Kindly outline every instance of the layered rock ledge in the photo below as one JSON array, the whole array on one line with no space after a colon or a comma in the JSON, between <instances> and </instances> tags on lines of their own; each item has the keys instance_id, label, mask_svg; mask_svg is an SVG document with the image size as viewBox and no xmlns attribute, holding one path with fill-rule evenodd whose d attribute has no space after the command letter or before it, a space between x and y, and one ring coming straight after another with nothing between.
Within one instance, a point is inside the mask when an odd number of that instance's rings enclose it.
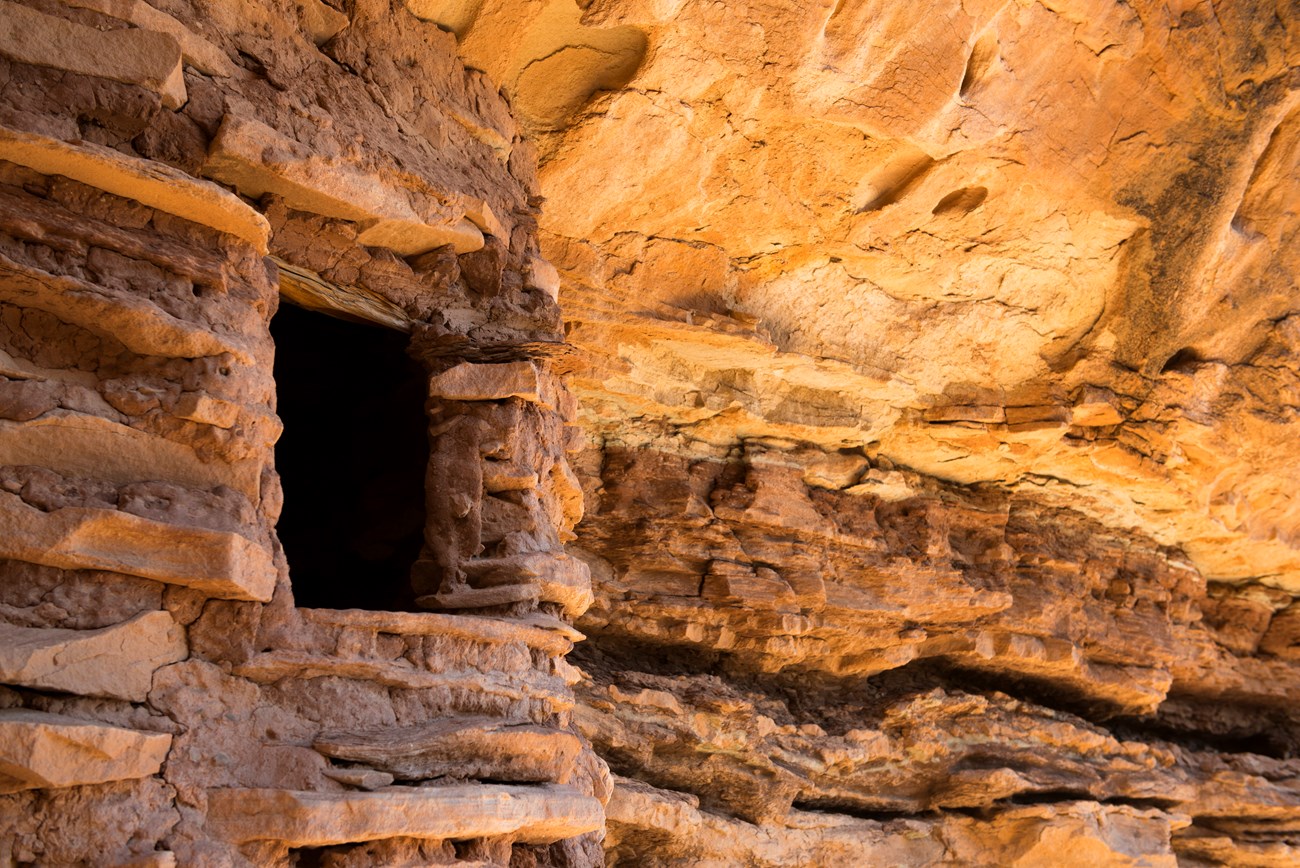
<instances>
[{"instance_id":1,"label":"layered rock ledge","mask_svg":"<svg viewBox=\"0 0 1300 868\"><path fill-rule=\"evenodd\" d=\"M1300 860L1300 464L1293 456L1300 410L1300 15L1293 4L1250 0L988 2L565 0L0 0L0 863L17 865L226 866L964 865L1285 866Z\"/></svg>"}]
</instances>

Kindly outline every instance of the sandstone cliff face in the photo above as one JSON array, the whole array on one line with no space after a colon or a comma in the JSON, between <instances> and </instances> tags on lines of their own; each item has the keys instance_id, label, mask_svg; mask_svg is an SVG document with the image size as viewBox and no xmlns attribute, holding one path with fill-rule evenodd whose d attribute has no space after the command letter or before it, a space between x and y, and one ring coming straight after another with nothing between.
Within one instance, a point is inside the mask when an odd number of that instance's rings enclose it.
<instances>
[{"instance_id":1,"label":"sandstone cliff face","mask_svg":"<svg viewBox=\"0 0 1300 868\"><path fill-rule=\"evenodd\" d=\"M1297 405L1296 113L1300 23L1292 4L1134 3L733 4L592 2L560 28L566 5L485 0L472 24L458 25L463 53L503 82L541 151L543 251L560 267L567 333L589 363L573 378L589 443L578 464L588 498L578 542L592 566L597 601L582 620L580 726L619 776L609 814L607 853L626 864L974 863L995 864L1286 864L1296 859L1289 803L1295 782L1293 598L1300 588L1294 437ZM532 87L533 69L562 64L587 101L558 110ZM634 72L617 64L614 43L641 56Z\"/></svg>"},{"instance_id":2,"label":"sandstone cliff face","mask_svg":"<svg viewBox=\"0 0 1300 868\"><path fill-rule=\"evenodd\" d=\"M542 0L28 0L0 3L0 862L25 865L1289 865L1299 859L1300 466L1292 458L1300 391L1295 198L1300 157L1300 17L1289 3L727 3ZM406 487L366 478L365 450L388 454ZM330 402L322 422L298 423L292 403L307 394ZM393 404L411 405L417 440L385 427ZM328 317L368 332L325 340L312 323ZM368 518L355 539L333 509ZM379 364L384 339L407 361Z\"/></svg>"}]
</instances>

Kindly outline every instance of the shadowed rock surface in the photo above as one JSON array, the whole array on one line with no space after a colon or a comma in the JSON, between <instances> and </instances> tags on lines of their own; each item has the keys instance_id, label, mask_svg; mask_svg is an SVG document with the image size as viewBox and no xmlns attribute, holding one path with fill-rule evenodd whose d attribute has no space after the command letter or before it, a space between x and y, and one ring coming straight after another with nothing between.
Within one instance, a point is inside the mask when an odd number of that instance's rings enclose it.
<instances>
[{"instance_id":1,"label":"shadowed rock surface","mask_svg":"<svg viewBox=\"0 0 1300 868\"><path fill-rule=\"evenodd\" d=\"M1283 866L1300 861L1300 465L1292 455L1300 423L1300 12L1289 2L699 2L680 0L4 0L0 14L0 864L233 866L956 865Z\"/></svg>"}]
</instances>

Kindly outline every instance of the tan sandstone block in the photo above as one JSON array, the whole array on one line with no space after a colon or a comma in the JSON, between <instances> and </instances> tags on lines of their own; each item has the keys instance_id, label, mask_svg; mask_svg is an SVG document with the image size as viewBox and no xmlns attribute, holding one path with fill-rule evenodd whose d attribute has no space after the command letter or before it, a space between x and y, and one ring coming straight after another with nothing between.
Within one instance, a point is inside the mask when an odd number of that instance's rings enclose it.
<instances>
[{"instance_id":1,"label":"tan sandstone block","mask_svg":"<svg viewBox=\"0 0 1300 868\"><path fill-rule=\"evenodd\" d=\"M363 790L372 791L391 785L394 781L394 775L368 768L332 768L323 771L324 776L350 787Z\"/></svg>"},{"instance_id":2,"label":"tan sandstone block","mask_svg":"<svg viewBox=\"0 0 1300 868\"><path fill-rule=\"evenodd\" d=\"M0 792L12 792L26 789L64 787L146 777L158 773L171 745L172 735L136 731L99 722L84 720L27 709L0 709Z\"/></svg>"},{"instance_id":3,"label":"tan sandstone block","mask_svg":"<svg viewBox=\"0 0 1300 868\"><path fill-rule=\"evenodd\" d=\"M61 175L147 206L235 236L252 245L265 256L270 229L265 218L234 195L213 183L192 177L165 164L130 156L90 142L70 143L36 134L0 127L0 158L46 174Z\"/></svg>"},{"instance_id":4,"label":"tan sandstone block","mask_svg":"<svg viewBox=\"0 0 1300 868\"><path fill-rule=\"evenodd\" d=\"M391 774L402 780L420 780L449 775L505 782L567 782L582 746L581 740L570 732L523 722L474 717L470 719L447 719L410 727L388 727L357 733L337 733L323 736L313 744L316 750L331 758L361 763Z\"/></svg>"},{"instance_id":5,"label":"tan sandstone block","mask_svg":"<svg viewBox=\"0 0 1300 868\"><path fill-rule=\"evenodd\" d=\"M231 353L240 361L247 363L253 359L250 343L241 336L219 336L211 330L172 315L148 299L127 291L117 292L70 275L58 275L15 262L0 254L0 299L22 307L45 311L96 334L112 337L139 354L190 358Z\"/></svg>"},{"instance_id":6,"label":"tan sandstone block","mask_svg":"<svg viewBox=\"0 0 1300 868\"><path fill-rule=\"evenodd\" d=\"M1122 408L1116 396L1110 390L1088 387L1079 394L1070 412L1071 425L1089 427L1101 427L1117 425L1123 422Z\"/></svg>"},{"instance_id":7,"label":"tan sandstone block","mask_svg":"<svg viewBox=\"0 0 1300 868\"><path fill-rule=\"evenodd\" d=\"M432 635L466 640L477 644L494 645L519 643L550 655L564 655L571 650L573 642L585 639L584 635L562 620L538 612L525 617L499 618L420 612L386 612L354 609L348 610L306 608L299 610L306 622L335 632L341 628L407 636Z\"/></svg>"},{"instance_id":8,"label":"tan sandstone block","mask_svg":"<svg viewBox=\"0 0 1300 868\"><path fill-rule=\"evenodd\" d=\"M553 301L558 301L561 283L559 273L555 266L545 260L538 257L533 257L529 259L525 282L527 287L539 289L545 292Z\"/></svg>"},{"instance_id":9,"label":"tan sandstone block","mask_svg":"<svg viewBox=\"0 0 1300 868\"><path fill-rule=\"evenodd\" d=\"M181 61L182 53L177 41L167 34L137 29L101 30L46 14L19 4L0 0L0 53L18 62L48 67L143 86L159 94L165 107L176 110L187 101Z\"/></svg>"},{"instance_id":10,"label":"tan sandstone block","mask_svg":"<svg viewBox=\"0 0 1300 868\"><path fill-rule=\"evenodd\" d=\"M472 24L482 4L480 0L406 0L406 6L411 13L422 20L430 21L460 37L464 35Z\"/></svg>"},{"instance_id":11,"label":"tan sandstone block","mask_svg":"<svg viewBox=\"0 0 1300 868\"><path fill-rule=\"evenodd\" d=\"M71 507L45 512L28 505L15 495L0 492L0 556L65 569L96 569L122 573L188 587L222 598L269 601L277 573L268 550L237 534L163 523L111 509Z\"/></svg>"},{"instance_id":12,"label":"tan sandstone block","mask_svg":"<svg viewBox=\"0 0 1300 868\"><path fill-rule=\"evenodd\" d=\"M183 630L166 610L139 614L126 621L99 629L83 630L23 627L0 624L0 682L34 688L144 702L151 686L153 674L161 666L185 659L188 652Z\"/></svg>"},{"instance_id":13,"label":"tan sandstone block","mask_svg":"<svg viewBox=\"0 0 1300 868\"><path fill-rule=\"evenodd\" d=\"M181 418L221 428L231 428L238 419L240 411L239 405L196 392L187 392L180 397L175 412Z\"/></svg>"},{"instance_id":14,"label":"tan sandstone block","mask_svg":"<svg viewBox=\"0 0 1300 868\"><path fill-rule=\"evenodd\" d=\"M505 400L515 396L531 403L542 403L542 386L537 366L531 362L522 361L496 364L480 364L463 362L448 370L430 377L429 396L458 401L478 401Z\"/></svg>"},{"instance_id":15,"label":"tan sandstone block","mask_svg":"<svg viewBox=\"0 0 1300 868\"><path fill-rule=\"evenodd\" d=\"M173 38L180 47L184 61L200 71L210 75L228 77L238 74L239 70L221 50L173 17L141 0L65 0L68 5L95 10L103 14L131 23L144 30L164 34Z\"/></svg>"},{"instance_id":16,"label":"tan sandstone block","mask_svg":"<svg viewBox=\"0 0 1300 868\"><path fill-rule=\"evenodd\" d=\"M301 24L317 46L323 45L351 24L348 16L317 0L297 0L299 19Z\"/></svg>"},{"instance_id":17,"label":"tan sandstone block","mask_svg":"<svg viewBox=\"0 0 1300 868\"><path fill-rule=\"evenodd\" d=\"M202 172L254 198L270 192L282 197L291 208L360 223L359 244L386 247L405 257L450 244L460 254L480 249L484 243L481 231L456 207L421 203L418 207L410 192L379 174L339 160L324 157L257 120L227 114L213 143Z\"/></svg>"},{"instance_id":18,"label":"tan sandstone block","mask_svg":"<svg viewBox=\"0 0 1300 868\"><path fill-rule=\"evenodd\" d=\"M1001 423L1006 421L1005 410L1001 405L944 405L928 408L923 411L922 418L928 422L962 422Z\"/></svg>"},{"instance_id":19,"label":"tan sandstone block","mask_svg":"<svg viewBox=\"0 0 1300 868\"><path fill-rule=\"evenodd\" d=\"M265 840L287 843L291 847L316 847L397 837L439 840L457 840L508 835L524 843L549 843L600 829L605 819L600 801L565 785L489 785L470 784L415 788L405 787L366 792L331 793L265 789L226 789L209 791L208 827L234 842Z\"/></svg>"},{"instance_id":20,"label":"tan sandstone block","mask_svg":"<svg viewBox=\"0 0 1300 868\"><path fill-rule=\"evenodd\" d=\"M535 587L540 600L559 603L570 618L576 619L591 606L594 599L591 580L590 569L585 562L559 551L545 551L493 558L480 558L463 561L461 565L471 585L478 589L527 586Z\"/></svg>"},{"instance_id":21,"label":"tan sandstone block","mask_svg":"<svg viewBox=\"0 0 1300 868\"><path fill-rule=\"evenodd\" d=\"M319 678L338 678L377 683L389 687L408 690L459 691L506 700L543 703L558 713L573 708L573 694L562 679L534 671L525 676L488 671L476 668L434 672L416 666L403 659L364 659L339 656L337 652L287 651L269 651L257 655L234 669L234 674L261 684L272 684L287 679L306 681Z\"/></svg>"},{"instance_id":22,"label":"tan sandstone block","mask_svg":"<svg viewBox=\"0 0 1300 868\"><path fill-rule=\"evenodd\" d=\"M221 485L233 487L252 499L258 496L262 460L247 459L230 463L203 460L190 446L99 417L55 411L28 422L0 421L0 465L38 465L65 475L91 477L120 484L149 480L159 480L193 488L208 489Z\"/></svg>"}]
</instances>

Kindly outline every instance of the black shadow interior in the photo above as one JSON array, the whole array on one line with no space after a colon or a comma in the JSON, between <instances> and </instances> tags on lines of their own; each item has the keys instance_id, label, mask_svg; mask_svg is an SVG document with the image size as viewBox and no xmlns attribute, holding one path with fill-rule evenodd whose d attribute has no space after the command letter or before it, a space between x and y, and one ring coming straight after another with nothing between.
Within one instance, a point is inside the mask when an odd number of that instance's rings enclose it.
<instances>
[{"instance_id":1,"label":"black shadow interior","mask_svg":"<svg viewBox=\"0 0 1300 868\"><path fill-rule=\"evenodd\" d=\"M412 607L408 572L420 553L424 524L424 478L428 455L425 379L419 365L406 355L407 335L381 327L344 321L283 302L269 327L277 348L274 367L278 408L285 429L275 451L284 491L284 505L277 531L286 553L296 604L303 607L402 610Z\"/></svg>"}]
</instances>

